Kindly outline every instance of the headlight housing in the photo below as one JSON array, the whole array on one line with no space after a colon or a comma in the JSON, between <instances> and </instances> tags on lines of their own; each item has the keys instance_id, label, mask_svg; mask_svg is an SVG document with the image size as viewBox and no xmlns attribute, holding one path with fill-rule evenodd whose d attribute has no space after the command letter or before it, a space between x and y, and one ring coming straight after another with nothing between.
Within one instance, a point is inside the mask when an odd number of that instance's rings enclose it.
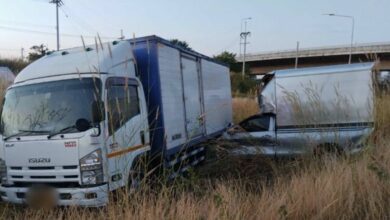
<instances>
[{"instance_id":1,"label":"headlight housing","mask_svg":"<svg viewBox=\"0 0 390 220\"><path fill-rule=\"evenodd\" d=\"M101 149L99 149L92 152L80 159L80 164L81 178L82 184L87 185L92 185L102 183L104 180L103 172L102 159L102 154Z\"/></svg>"}]
</instances>

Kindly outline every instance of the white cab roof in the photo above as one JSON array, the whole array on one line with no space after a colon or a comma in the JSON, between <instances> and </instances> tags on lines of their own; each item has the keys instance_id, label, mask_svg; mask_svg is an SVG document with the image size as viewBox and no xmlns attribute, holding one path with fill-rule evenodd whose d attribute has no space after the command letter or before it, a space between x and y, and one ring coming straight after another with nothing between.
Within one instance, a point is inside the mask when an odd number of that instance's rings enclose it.
<instances>
[{"instance_id":1,"label":"white cab roof","mask_svg":"<svg viewBox=\"0 0 390 220\"><path fill-rule=\"evenodd\" d=\"M111 68L133 59L133 55L130 43L127 41L120 41L112 43L113 42L90 46L73 48L58 51L48 54L29 65L19 73L15 80L15 83L20 83L28 80L54 76L85 73L108 73Z\"/></svg>"}]
</instances>

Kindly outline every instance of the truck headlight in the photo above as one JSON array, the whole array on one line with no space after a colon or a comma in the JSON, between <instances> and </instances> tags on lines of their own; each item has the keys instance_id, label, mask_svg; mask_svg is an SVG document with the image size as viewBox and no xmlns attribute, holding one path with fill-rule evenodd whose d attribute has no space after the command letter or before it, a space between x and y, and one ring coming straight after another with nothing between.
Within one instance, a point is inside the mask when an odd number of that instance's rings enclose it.
<instances>
[{"instance_id":1,"label":"truck headlight","mask_svg":"<svg viewBox=\"0 0 390 220\"><path fill-rule=\"evenodd\" d=\"M81 178L82 184L89 185L97 184L102 183L104 179L103 176L102 156L101 149L92 152L80 159L80 164Z\"/></svg>"}]
</instances>

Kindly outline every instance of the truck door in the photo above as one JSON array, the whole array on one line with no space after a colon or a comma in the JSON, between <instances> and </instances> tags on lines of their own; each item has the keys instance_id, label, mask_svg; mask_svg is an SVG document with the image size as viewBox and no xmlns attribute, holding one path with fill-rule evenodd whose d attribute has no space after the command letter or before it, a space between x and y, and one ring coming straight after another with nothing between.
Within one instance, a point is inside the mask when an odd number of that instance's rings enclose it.
<instances>
[{"instance_id":1,"label":"truck door","mask_svg":"<svg viewBox=\"0 0 390 220\"><path fill-rule=\"evenodd\" d=\"M107 119L108 137L106 141L108 164L108 168L109 176L112 188L116 188L124 185L128 179L128 172L131 167L134 158L136 154L135 152L144 150L147 146L148 137L147 136L145 123L148 123L142 118L146 118L142 114L139 94L142 94L137 80L119 77L113 77L108 79L106 84L107 94Z\"/></svg>"},{"instance_id":2,"label":"truck door","mask_svg":"<svg viewBox=\"0 0 390 220\"><path fill-rule=\"evenodd\" d=\"M193 59L185 57L181 58L182 69L182 73L184 97L186 123L187 137L189 139L195 138L199 136L203 133L201 111L201 105L200 82L199 77L198 64L195 58Z\"/></svg>"}]
</instances>

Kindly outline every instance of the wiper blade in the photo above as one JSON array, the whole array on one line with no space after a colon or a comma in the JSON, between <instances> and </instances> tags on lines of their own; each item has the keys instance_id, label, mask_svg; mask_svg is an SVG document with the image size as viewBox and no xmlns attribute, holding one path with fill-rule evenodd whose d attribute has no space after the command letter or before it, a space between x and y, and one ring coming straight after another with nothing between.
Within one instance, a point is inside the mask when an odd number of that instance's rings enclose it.
<instances>
[{"instance_id":1,"label":"wiper blade","mask_svg":"<svg viewBox=\"0 0 390 220\"><path fill-rule=\"evenodd\" d=\"M2 139L5 141L13 137L22 136L20 135L27 134L33 134L31 133L43 134L47 133L50 131L36 130L18 130L18 133L10 135Z\"/></svg>"},{"instance_id":2,"label":"wiper blade","mask_svg":"<svg viewBox=\"0 0 390 220\"><path fill-rule=\"evenodd\" d=\"M49 131L45 130L19 130L19 132L23 132L32 133L42 134L49 133Z\"/></svg>"},{"instance_id":3,"label":"wiper blade","mask_svg":"<svg viewBox=\"0 0 390 220\"><path fill-rule=\"evenodd\" d=\"M49 134L47 137L49 139L52 137L65 132L72 129L74 129L77 127L74 125L70 126L64 128L60 130Z\"/></svg>"},{"instance_id":4,"label":"wiper blade","mask_svg":"<svg viewBox=\"0 0 390 220\"><path fill-rule=\"evenodd\" d=\"M24 134L25 133L29 133L27 132L26 132L22 131L24 132L19 132L15 134L10 135L2 139L5 141L13 137L19 136Z\"/></svg>"}]
</instances>

